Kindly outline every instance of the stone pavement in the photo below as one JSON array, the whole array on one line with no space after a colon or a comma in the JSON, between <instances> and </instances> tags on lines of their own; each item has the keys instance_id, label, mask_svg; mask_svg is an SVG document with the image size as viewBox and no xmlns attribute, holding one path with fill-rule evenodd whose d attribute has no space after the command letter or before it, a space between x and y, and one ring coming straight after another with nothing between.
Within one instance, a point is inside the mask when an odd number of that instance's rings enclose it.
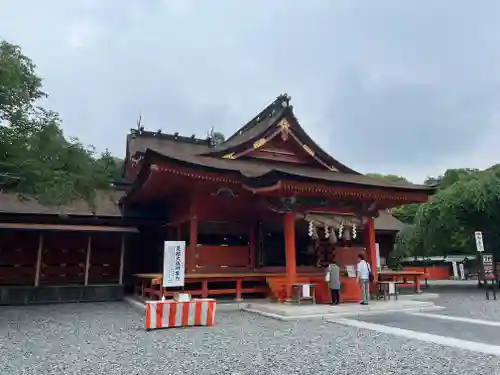
<instances>
[{"instance_id":1,"label":"stone pavement","mask_svg":"<svg viewBox=\"0 0 500 375\"><path fill-rule=\"evenodd\" d=\"M345 318L330 318L326 320L336 325L348 326L356 329L369 330L381 334L386 334L410 340L419 340L424 342L446 346L457 349L461 349L483 354L500 356L500 300L485 300L484 291L474 288L467 291L463 289L456 289L449 293L442 292L436 301L443 309L432 312L398 312L385 314L369 315Z\"/></svg>"},{"instance_id":2,"label":"stone pavement","mask_svg":"<svg viewBox=\"0 0 500 375\"><path fill-rule=\"evenodd\" d=\"M398 312L400 313L383 314L367 316L359 316L355 318L331 318L326 320L334 324L353 327L401 337L408 339L412 339L485 354L500 356L500 322L488 321L434 313L408 312Z\"/></svg>"},{"instance_id":3,"label":"stone pavement","mask_svg":"<svg viewBox=\"0 0 500 375\"><path fill-rule=\"evenodd\" d=\"M370 314L409 311L424 311L441 309L430 301L418 301L407 299L402 300L380 301L371 301L369 305L351 304L343 304L336 306L316 304L317 305L307 304L298 305L294 304L285 304L269 302L265 303L251 303L242 310L275 319L284 320L312 319L319 318L330 318L346 316L356 316Z\"/></svg>"}]
</instances>

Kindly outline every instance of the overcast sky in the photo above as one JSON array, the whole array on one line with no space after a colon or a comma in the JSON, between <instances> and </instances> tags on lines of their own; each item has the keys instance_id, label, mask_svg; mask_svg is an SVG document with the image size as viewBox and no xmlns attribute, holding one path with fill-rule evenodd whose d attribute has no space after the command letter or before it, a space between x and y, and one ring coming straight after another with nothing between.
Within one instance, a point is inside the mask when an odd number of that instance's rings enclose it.
<instances>
[{"instance_id":1,"label":"overcast sky","mask_svg":"<svg viewBox=\"0 0 500 375\"><path fill-rule=\"evenodd\" d=\"M320 145L345 164L362 172L395 173L420 183L427 175L436 175L451 167L487 167L500 161L500 1L440 0L364 0L302 0L209 0L105 0L0 0L0 37L20 45L36 64L50 98L45 105L61 113L66 133L102 150L106 148L118 156L124 156L126 134L135 124L141 111L145 128L202 137L211 126L228 136L284 91L291 95L296 115L303 126Z\"/></svg>"}]
</instances>

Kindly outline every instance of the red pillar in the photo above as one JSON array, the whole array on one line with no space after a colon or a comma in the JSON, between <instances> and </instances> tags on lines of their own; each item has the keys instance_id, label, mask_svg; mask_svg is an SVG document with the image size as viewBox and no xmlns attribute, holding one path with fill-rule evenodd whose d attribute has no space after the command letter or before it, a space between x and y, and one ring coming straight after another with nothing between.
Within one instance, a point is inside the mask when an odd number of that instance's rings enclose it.
<instances>
[{"instance_id":1,"label":"red pillar","mask_svg":"<svg viewBox=\"0 0 500 375\"><path fill-rule=\"evenodd\" d=\"M367 222L365 226L365 243L367 255L367 261L370 266L375 279L376 281L378 278L378 273L376 256L375 235L374 219L372 217L368 217Z\"/></svg>"},{"instance_id":2,"label":"red pillar","mask_svg":"<svg viewBox=\"0 0 500 375\"><path fill-rule=\"evenodd\" d=\"M285 247L286 269L286 274L287 298L291 296L291 285L295 283L296 277L296 260L295 237L295 220L293 212L288 212L284 214L284 237Z\"/></svg>"},{"instance_id":3,"label":"red pillar","mask_svg":"<svg viewBox=\"0 0 500 375\"><path fill-rule=\"evenodd\" d=\"M189 223L189 259L188 261L192 272L196 272L196 265L197 261L196 257L197 253L197 249L198 227L198 222L196 217L191 217Z\"/></svg>"}]
</instances>

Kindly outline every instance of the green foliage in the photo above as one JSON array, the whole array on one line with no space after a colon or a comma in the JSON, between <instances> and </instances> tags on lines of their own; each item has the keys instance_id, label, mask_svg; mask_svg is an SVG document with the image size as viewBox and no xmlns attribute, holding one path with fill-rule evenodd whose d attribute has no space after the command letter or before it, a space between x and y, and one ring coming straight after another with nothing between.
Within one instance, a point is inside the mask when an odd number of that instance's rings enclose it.
<instances>
[{"instance_id":1,"label":"green foliage","mask_svg":"<svg viewBox=\"0 0 500 375\"><path fill-rule=\"evenodd\" d=\"M391 210L391 214L403 222L411 225L398 233L391 262L397 264L401 259L409 257L455 254L472 254L476 252L474 236L475 231L482 231L486 250L500 256L500 232L497 227L500 220L500 165L495 165L483 171L468 168L452 169L447 170L443 175L436 177L428 177L424 184L437 187L437 193L426 204L412 204L398 207ZM381 178L393 182L402 182L407 180L401 176L372 174L373 177Z\"/></svg>"},{"instance_id":2,"label":"green foliage","mask_svg":"<svg viewBox=\"0 0 500 375\"><path fill-rule=\"evenodd\" d=\"M410 183L405 177L389 174L386 175L377 173L367 173L366 176L370 176L369 177L381 179L389 182L406 184Z\"/></svg>"},{"instance_id":3,"label":"green foliage","mask_svg":"<svg viewBox=\"0 0 500 375\"><path fill-rule=\"evenodd\" d=\"M424 184L431 186L437 186L439 190L445 189L449 187L455 183L459 181L466 181L474 178L474 177L479 171L478 169L460 168L458 169L448 169L443 175L436 177L429 177L425 180Z\"/></svg>"},{"instance_id":4,"label":"green foliage","mask_svg":"<svg viewBox=\"0 0 500 375\"><path fill-rule=\"evenodd\" d=\"M223 143L225 140L225 135L219 132L214 132L212 135L212 139L213 145L217 145Z\"/></svg>"},{"instance_id":5,"label":"green foliage","mask_svg":"<svg viewBox=\"0 0 500 375\"><path fill-rule=\"evenodd\" d=\"M3 41L0 45L0 173L16 176L18 181L12 191L35 198L44 204L57 205L77 199L86 199L91 203L97 189L110 189L110 180L119 176L121 161L111 156L108 151L97 157L93 148L84 146L76 139L66 139L61 129L61 121L57 113L36 106L37 101L45 95L41 90L41 78L36 75L35 66L29 58L23 55L20 48Z\"/></svg>"},{"instance_id":6,"label":"green foliage","mask_svg":"<svg viewBox=\"0 0 500 375\"><path fill-rule=\"evenodd\" d=\"M420 206L420 204L407 204L409 205L405 205L391 209L390 212L393 216L402 222L408 224L413 224L415 216Z\"/></svg>"},{"instance_id":7,"label":"green foliage","mask_svg":"<svg viewBox=\"0 0 500 375\"><path fill-rule=\"evenodd\" d=\"M406 205L395 208L390 211L393 216L402 222L408 224L412 224L414 220L415 215L420 205L418 204L409 204L411 205ZM367 176L384 180L389 182L403 184L409 184L412 183L404 177L390 174L386 175L377 173L368 173Z\"/></svg>"},{"instance_id":8,"label":"green foliage","mask_svg":"<svg viewBox=\"0 0 500 375\"><path fill-rule=\"evenodd\" d=\"M414 218L413 233L399 233L398 241L404 244L405 252L410 254L423 255L472 254L476 252L473 233L478 230L483 232L486 250L496 254L500 256L500 232L497 224L500 220L500 169L497 165L483 171L468 169L448 170L444 175L437 178L439 182L438 191L428 203L420 205Z\"/></svg>"},{"instance_id":9,"label":"green foliage","mask_svg":"<svg viewBox=\"0 0 500 375\"><path fill-rule=\"evenodd\" d=\"M11 116L19 112L23 113L31 108L34 102L45 95L41 90L42 84L42 79L35 74L35 66L29 58L23 55L20 47L15 45L10 44L5 41L0 41L0 121L5 120L10 120Z\"/></svg>"}]
</instances>

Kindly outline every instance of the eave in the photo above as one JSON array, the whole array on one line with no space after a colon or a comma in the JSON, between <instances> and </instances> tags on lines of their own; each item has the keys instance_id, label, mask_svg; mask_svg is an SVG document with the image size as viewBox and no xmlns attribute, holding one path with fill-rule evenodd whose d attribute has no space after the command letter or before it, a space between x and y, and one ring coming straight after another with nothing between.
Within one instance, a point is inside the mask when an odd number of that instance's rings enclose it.
<instances>
[{"instance_id":1,"label":"eave","mask_svg":"<svg viewBox=\"0 0 500 375\"><path fill-rule=\"evenodd\" d=\"M344 174L340 172L329 172L328 176L338 180L327 180L311 176L288 173L278 169L267 169L263 168L253 173L249 171L254 162L231 160L217 160L217 165L207 165L160 154L154 151L146 150L144 162L136 180L123 199L123 203L133 200L133 196L147 185L153 174L163 173L173 176L180 176L198 181L215 182L222 184L238 185L255 193L269 193L275 190L284 195L305 194L319 194L332 195L352 199L358 199L368 192L379 199L390 200L392 195L397 200L405 203L420 202L426 201L429 195L434 194L434 189L420 186L388 186L370 183L371 178L359 175ZM205 157L204 160L214 163L214 159Z\"/></svg>"}]
</instances>

